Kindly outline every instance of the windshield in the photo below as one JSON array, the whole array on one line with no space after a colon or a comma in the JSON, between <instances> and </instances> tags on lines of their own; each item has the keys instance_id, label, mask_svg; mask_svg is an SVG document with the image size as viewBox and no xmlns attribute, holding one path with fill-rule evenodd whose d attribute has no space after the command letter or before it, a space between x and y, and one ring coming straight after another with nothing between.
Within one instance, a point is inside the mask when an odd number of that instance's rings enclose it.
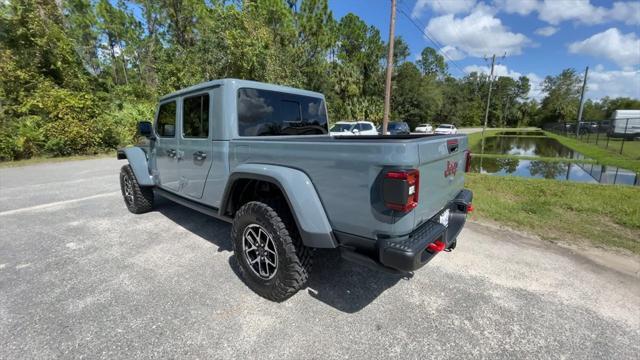
<instances>
[{"instance_id":1,"label":"windshield","mask_svg":"<svg viewBox=\"0 0 640 360\"><path fill-rule=\"evenodd\" d=\"M437 127L442 128L450 128L453 126L451 125L446 124L442 124Z\"/></svg>"},{"instance_id":2,"label":"windshield","mask_svg":"<svg viewBox=\"0 0 640 360\"><path fill-rule=\"evenodd\" d=\"M329 130L332 132L340 132L351 131L351 130L354 126L354 124L336 124Z\"/></svg>"}]
</instances>

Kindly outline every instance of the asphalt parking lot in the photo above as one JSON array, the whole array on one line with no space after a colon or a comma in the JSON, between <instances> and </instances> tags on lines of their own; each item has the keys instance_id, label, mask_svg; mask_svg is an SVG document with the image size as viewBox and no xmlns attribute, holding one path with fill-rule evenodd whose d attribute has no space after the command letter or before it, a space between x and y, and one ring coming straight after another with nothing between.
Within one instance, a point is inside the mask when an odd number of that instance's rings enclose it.
<instances>
[{"instance_id":1,"label":"asphalt parking lot","mask_svg":"<svg viewBox=\"0 0 640 360\"><path fill-rule=\"evenodd\" d=\"M135 216L126 210L119 191L118 172L123 163L110 158L0 169L0 359L42 358L239 358L274 359L345 358L549 358L638 359L640 355L640 263L635 274L614 270L562 247L473 222L462 233L457 250L440 256L409 279L365 269L341 260L334 251L318 252L309 287L284 303L272 303L253 294L238 277L228 238L229 225L164 200L152 213Z\"/></svg>"}]
</instances>

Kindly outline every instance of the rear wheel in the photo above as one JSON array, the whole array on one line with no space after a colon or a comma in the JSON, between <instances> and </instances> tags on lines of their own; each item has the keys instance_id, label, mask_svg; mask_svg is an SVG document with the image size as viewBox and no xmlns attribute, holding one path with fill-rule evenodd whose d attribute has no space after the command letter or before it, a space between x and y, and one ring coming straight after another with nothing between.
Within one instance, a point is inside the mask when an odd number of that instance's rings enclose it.
<instances>
[{"instance_id":1,"label":"rear wheel","mask_svg":"<svg viewBox=\"0 0 640 360\"><path fill-rule=\"evenodd\" d=\"M141 187L137 181L130 165L125 165L121 168L120 179L121 191L126 205L129 211L135 214L140 214L152 211L154 198L153 189L150 187Z\"/></svg>"},{"instance_id":2,"label":"rear wheel","mask_svg":"<svg viewBox=\"0 0 640 360\"><path fill-rule=\"evenodd\" d=\"M283 209L276 211L277 206L271 206L262 202L253 201L244 205L237 211L233 224L231 234L234 252L242 276L248 286L259 295L271 300L280 302L289 298L306 285L311 265L311 255L312 249L304 246L301 241L295 225Z\"/></svg>"}]
</instances>

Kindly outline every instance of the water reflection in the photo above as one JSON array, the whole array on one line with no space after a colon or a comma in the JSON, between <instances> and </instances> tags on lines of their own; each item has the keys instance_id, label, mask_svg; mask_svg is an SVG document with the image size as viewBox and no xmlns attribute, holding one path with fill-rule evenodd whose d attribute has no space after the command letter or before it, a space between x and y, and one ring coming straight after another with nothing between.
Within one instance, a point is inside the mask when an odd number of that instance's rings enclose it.
<instances>
[{"instance_id":1,"label":"water reflection","mask_svg":"<svg viewBox=\"0 0 640 360\"><path fill-rule=\"evenodd\" d=\"M555 139L543 137L520 137L498 136L485 137L484 154L500 154L524 156L575 158L579 157L577 153L561 144ZM481 153L481 145L479 144L470 150L476 153Z\"/></svg>"},{"instance_id":2,"label":"water reflection","mask_svg":"<svg viewBox=\"0 0 640 360\"><path fill-rule=\"evenodd\" d=\"M511 158L507 159L501 158L482 158L476 157L472 159L472 171L494 175L503 176L515 176L531 178L539 178L574 181L588 183L617 184L640 186L640 176L632 171L625 169L611 166L596 164L588 164L531 160L523 160Z\"/></svg>"}]
</instances>

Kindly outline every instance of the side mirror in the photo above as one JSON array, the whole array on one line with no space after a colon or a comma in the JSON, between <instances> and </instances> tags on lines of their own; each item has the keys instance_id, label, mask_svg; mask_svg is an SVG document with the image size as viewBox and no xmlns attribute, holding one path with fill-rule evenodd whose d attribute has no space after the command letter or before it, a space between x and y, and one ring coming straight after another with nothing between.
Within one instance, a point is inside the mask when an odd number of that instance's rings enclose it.
<instances>
[{"instance_id":1,"label":"side mirror","mask_svg":"<svg viewBox=\"0 0 640 360\"><path fill-rule=\"evenodd\" d=\"M358 135L360 131L357 129L353 129L352 132L354 135Z\"/></svg>"},{"instance_id":2,"label":"side mirror","mask_svg":"<svg viewBox=\"0 0 640 360\"><path fill-rule=\"evenodd\" d=\"M142 136L149 138L152 137L153 133L153 127L151 122L147 121L142 121L138 122L138 133Z\"/></svg>"}]
</instances>

